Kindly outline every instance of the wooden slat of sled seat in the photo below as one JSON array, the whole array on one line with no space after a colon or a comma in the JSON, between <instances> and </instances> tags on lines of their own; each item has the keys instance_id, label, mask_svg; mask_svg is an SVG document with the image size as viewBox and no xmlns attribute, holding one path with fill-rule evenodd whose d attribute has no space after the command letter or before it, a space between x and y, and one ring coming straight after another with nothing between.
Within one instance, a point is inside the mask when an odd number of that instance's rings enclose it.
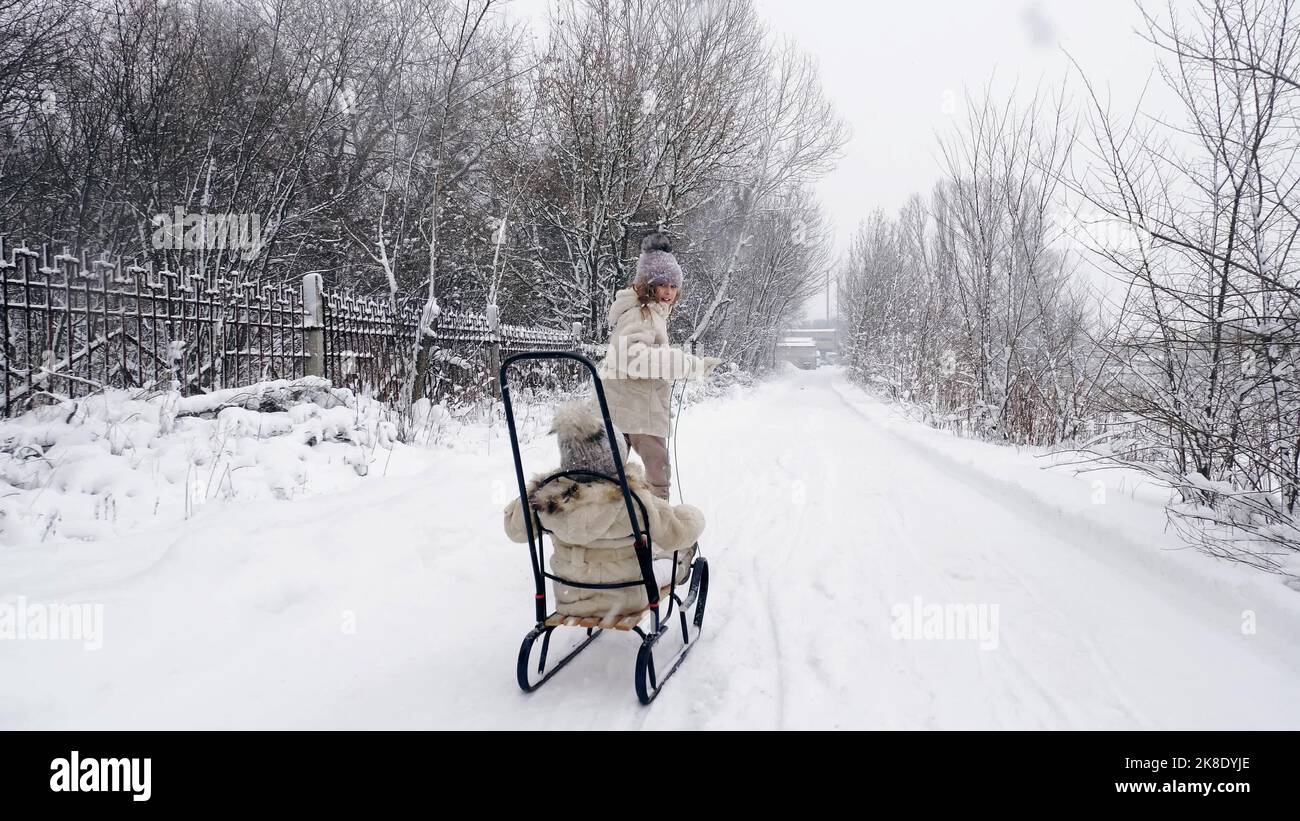
<instances>
[{"instance_id":1,"label":"wooden slat of sled seat","mask_svg":"<svg viewBox=\"0 0 1300 821\"><path fill-rule=\"evenodd\" d=\"M649 611L648 607L637 613L614 616L604 620L597 616L582 617L566 615L558 612L553 613L545 620L545 625L550 627L567 626L575 626L585 628L613 629L629 631L636 627ZM663 587L660 592L661 607L666 606L662 603L668 599L670 587Z\"/></svg>"},{"instance_id":2,"label":"wooden slat of sled seat","mask_svg":"<svg viewBox=\"0 0 1300 821\"><path fill-rule=\"evenodd\" d=\"M586 617L568 616L564 614L554 613L546 619L545 625L553 627L564 626L575 626L585 628L613 629L630 631L639 623L647 611L643 611L639 613L616 616L609 620L604 621L599 617Z\"/></svg>"}]
</instances>

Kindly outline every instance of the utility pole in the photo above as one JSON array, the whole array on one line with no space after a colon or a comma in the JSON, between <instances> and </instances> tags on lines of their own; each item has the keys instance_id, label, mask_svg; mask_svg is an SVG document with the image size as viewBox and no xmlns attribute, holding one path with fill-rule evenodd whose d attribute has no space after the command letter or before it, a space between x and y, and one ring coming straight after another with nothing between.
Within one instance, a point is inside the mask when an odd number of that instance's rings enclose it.
<instances>
[{"instance_id":1,"label":"utility pole","mask_svg":"<svg viewBox=\"0 0 1300 821\"><path fill-rule=\"evenodd\" d=\"M831 287L831 274L828 268L826 277L827 281L826 286L826 319L829 324L831 318L830 309Z\"/></svg>"}]
</instances>

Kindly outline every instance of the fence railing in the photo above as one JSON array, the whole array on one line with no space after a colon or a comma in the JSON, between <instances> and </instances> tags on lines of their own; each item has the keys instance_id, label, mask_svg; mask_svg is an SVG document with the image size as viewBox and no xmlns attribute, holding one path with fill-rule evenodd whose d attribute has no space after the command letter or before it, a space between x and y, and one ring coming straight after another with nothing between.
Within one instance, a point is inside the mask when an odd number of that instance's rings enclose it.
<instances>
[{"instance_id":1,"label":"fence railing","mask_svg":"<svg viewBox=\"0 0 1300 821\"><path fill-rule=\"evenodd\" d=\"M414 300L395 310L390 302L326 287L318 274L307 275L300 286L199 276L95 258L17 247L8 250L0 236L0 401L7 417L25 409L41 397L86 396L107 387L132 388L179 385L182 392L195 393L269 379L320 375L338 385L388 401L396 400L412 359L422 306ZM579 349L594 355L599 350L581 342L578 332L502 324L480 313L447 312L434 320L435 343L424 394L432 399L480 397L494 391L495 366L503 351Z\"/></svg>"}]
</instances>

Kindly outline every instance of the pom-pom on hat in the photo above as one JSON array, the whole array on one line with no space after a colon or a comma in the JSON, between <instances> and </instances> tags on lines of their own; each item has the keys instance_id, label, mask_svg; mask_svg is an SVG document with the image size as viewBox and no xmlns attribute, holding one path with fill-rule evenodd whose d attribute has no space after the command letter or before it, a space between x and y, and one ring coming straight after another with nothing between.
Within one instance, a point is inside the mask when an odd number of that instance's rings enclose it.
<instances>
[{"instance_id":1,"label":"pom-pom on hat","mask_svg":"<svg viewBox=\"0 0 1300 821\"><path fill-rule=\"evenodd\" d=\"M682 271L672 252L671 244L667 235L661 232L655 232L646 236L641 242L641 252L637 262L634 285L651 288L661 285L671 285L679 289L682 287Z\"/></svg>"},{"instance_id":2,"label":"pom-pom on hat","mask_svg":"<svg viewBox=\"0 0 1300 821\"><path fill-rule=\"evenodd\" d=\"M617 476L603 418L591 402L575 401L556 406L553 417L552 432L556 433L561 457L561 470L587 470L611 476ZM620 458L626 463L628 452L622 433L615 427L616 444L619 449Z\"/></svg>"}]
</instances>

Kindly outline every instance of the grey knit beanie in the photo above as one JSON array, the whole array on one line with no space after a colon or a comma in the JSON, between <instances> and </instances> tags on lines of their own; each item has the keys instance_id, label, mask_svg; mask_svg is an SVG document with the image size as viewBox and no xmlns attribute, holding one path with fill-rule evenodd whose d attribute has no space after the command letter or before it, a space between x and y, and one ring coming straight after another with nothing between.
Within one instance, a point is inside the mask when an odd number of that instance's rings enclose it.
<instances>
[{"instance_id":1,"label":"grey knit beanie","mask_svg":"<svg viewBox=\"0 0 1300 821\"><path fill-rule=\"evenodd\" d=\"M671 244L667 236L661 232L655 232L646 236L641 242L641 252L637 262L634 285L652 287L660 285L672 285L680 289L682 285L683 273L672 252Z\"/></svg>"},{"instance_id":2,"label":"grey knit beanie","mask_svg":"<svg viewBox=\"0 0 1300 821\"><path fill-rule=\"evenodd\" d=\"M602 417L590 401L576 401L558 405L554 411L552 430L557 436L561 459L561 470L585 470L597 472L616 478L617 474ZM615 427L615 436L621 459L626 465L627 455L627 446L622 433Z\"/></svg>"}]
</instances>

